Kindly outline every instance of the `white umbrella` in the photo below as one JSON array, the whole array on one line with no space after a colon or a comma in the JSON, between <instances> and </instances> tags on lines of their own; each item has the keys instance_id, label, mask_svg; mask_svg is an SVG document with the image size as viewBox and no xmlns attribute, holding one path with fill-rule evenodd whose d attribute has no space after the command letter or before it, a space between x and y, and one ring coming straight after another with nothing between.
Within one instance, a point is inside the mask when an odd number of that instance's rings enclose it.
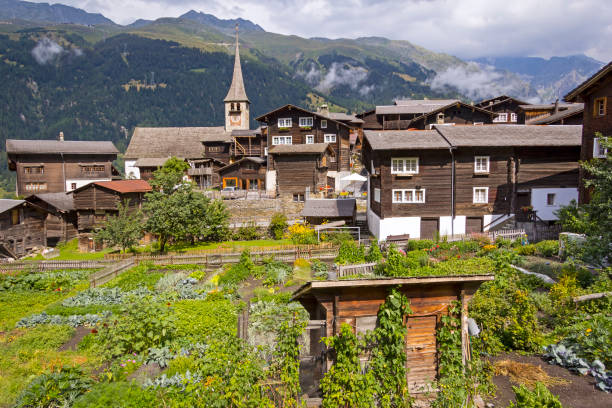
<instances>
[{"instance_id":1,"label":"white umbrella","mask_svg":"<svg viewBox=\"0 0 612 408\"><path fill-rule=\"evenodd\" d=\"M348 176L342 178L341 180L344 181L352 181L350 182L357 181L366 181L367 179L367 178L362 176L357 173L353 173Z\"/></svg>"}]
</instances>

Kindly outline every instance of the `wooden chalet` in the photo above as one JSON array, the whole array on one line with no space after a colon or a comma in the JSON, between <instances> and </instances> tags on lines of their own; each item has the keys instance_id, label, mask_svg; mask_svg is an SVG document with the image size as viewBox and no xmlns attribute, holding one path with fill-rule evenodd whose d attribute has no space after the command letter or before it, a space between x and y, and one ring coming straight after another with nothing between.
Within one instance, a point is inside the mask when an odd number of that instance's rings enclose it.
<instances>
[{"instance_id":1,"label":"wooden chalet","mask_svg":"<svg viewBox=\"0 0 612 408\"><path fill-rule=\"evenodd\" d=\"M575 114L576 110L583 109L583 104L563 103L556 101L555 103L547 104L533 104L519 105L518 118L518 123L531 125L542 124L554 124L552 123L548 123L548 118L554 115L553 122L555 118L563 117L560 114L571 112ZM575 123L569 123L571 120L566 123L561 124L583 124L573 118Z\"/></svg>"},{"instance_id":2,"label":"wooden chalet","mask_svg":"<svg viewBox=\"0 0 612 408\"><path fill-rule=\"evenodd\" d=\"M78 228L77 215L74 205L73 198L73 192L67 193L44 193L32 195L26 198L26 201L39 207L45 209L48 213L45 219L45 226L47 242L47 246L54 246L60 243L64 243L77 237Z\"/></svg>"},{"instance_id":3,"label":"wooden chalet","mask_svg":"<svg viewBox=\"0 0 612 408\"><path fill-rule=\"evenodd\" d=\"M305 351L311 358L305 358L301 365L300 380L301 384L315 384L309 390L309 397L319 396L319 381L333 364L333 350L327 349L321 339L325 337L338 335L342 324L349 324L358 335L375 329L378 323L378 312L392 288L398 288L408 298L412 312L405 320L407 331L405 346L407 371L406 378L411 396L418 398L425 392L431 391L430 384L438 378L439 370L439 348L436 335L442 317L448 314L449 307L453 301L460 301L462 305L461 324L464 362L470 358L467 347L469 340L467 321L468 303L481 284L494 279L492 275L478 276L449 276L323 281L308 282L294 292L293 299L301 303L308 313L310 320L308 327L310 349ZM367 356L361 356L362 360L367 360Z\"/></svg>"},{"instance_id":4,"label":"wooden chalet","mask_svg":"<svg viewBox=\"0 0 612 408\"><path fill-rule=\"evenodd\" d=\"M313 166L321 173L321 168L325 168L325 178L329 177L334 180L334 185L339 189L341 184L340 179L350 173L350 127L343 123L320 114L289 104L261 116L256 119L266 125L267 133L268 153L276 155L272 161L269 157L267 189L271 192L277 190L281 193L286 192L291 184L290 191L304 193L306 187L320 184L311 182L312 176L310 171ZM300 162L308 162L308 172L304 172ZM322 155L327 150L331 151L327 160L323 159ZM297 159L295 163L286 162L292 159ZM326 185L327 181L322 181L321 185Z\"/></svg>"},{"instance_id":5,"label":"wooden chalet","mask_svg":"<svg viewBox=\"0 0 612 408\"><path fill-rule=\"evenodd\" d=\"M550 115L551 116L546 116L536 119L531 120L529 124L536 125L583 125L583 119L584 107L582 103L578 103L573 106L571 106L567 109L559 111Z\"/></svg>"},{"instance_id":6,"label":"wooden chalet","mask_svg":"<svg viewBox=\"0 0 612 408\"><path fill-rule=\"evenodd\" d=\"M38 193L68 192L94 181L111 181L115 173L111 162L117 158L118 151L111 141L65 141L62 132L57 140L21 140L7 139L6 144L9 170L16 172L17 179L16 188L16 195L25 196Z\"/></svg>"},{"instance_id":7,"label":"wooden chalet","mask_svg":"<svg viewBox=\"0 0 612 408\"><path fill-rule=\"evenodd\" d=\"M352 151L357 151L361 149L363 137L363 129L364 121L355 115L351 114L336 112L329 112L328 105L323 105L317 109L317 114L318 113L329 118L343 123L350 128L350 133L349 138Z\"/></svg>"},{"instance_id":8,"label":"wooden chalet","mask_svg":"<svg viewBox=\"0 0 612 408\"><path fill-rule=\"evenodd\" d=\"M493 120L493 123L498 124L517 124L520 110L519 106L524 105L529 105L529 103L504 95L502 95L497 97L484 100L476 104L477 107L493 112L497 115Z\"/></svg>"},{"instance_id":9,"label":"wooden chalet","mask_svg":"<svg viewBox=\"0 0 612 408\"><path fill-rule=\"evenodd\" d=\"M496 114L476 106L468 105L458 100L426 100L397 100L394 105L378 106L373 110L356 116L364 121L363 130L385 130L428 129L435 124L491 124Z\"/></svg>"},{"instance_id":10,"label":"wooden chalet","mask_svg":"<svg viewBox=\"0 0 612 408\"><path fill-rule=\"evenodd\" d=\"M459 235L491 230L502 223L514 220L522 208L531 207L542 222L550 223L556 221L555 210L577 198L579 146L581 126L550 126L497 125L493 126L436 126L430 131L365 131L363 161L369 174L367 219L369 229L380 241L392 236L408 235L412 238L432 238L436 235Z\"/></svg>"},{"instance_id":11,"label":"wooden chalet","mask_svg":"<svg viewBox=\"0 0 612 408\"><path fill-rule=\"evenodd\" d=\"M221 168L218 171L222 188L231 187L244 190L253 191L265 191L266 171L266 160L259 157L245 157L237 161Z\"/></svg>"},{"instance_id":12,"label":"wooden chalet","mask_svg":"<svg viewBox=\"0 0 612 408\"><path fill-rule=\"evenodd\" d=\"M305 201L304 208L301 214L309 224L315 225L319 225L325 222L332 222L341 221L348 225L354 225L356 218L356 200L351 198L345 199L309 199Z\"/></svg>"},{"instance_id":13,"label":"wooden chalet","mask_svg":"<svg viewBox=\"0 0 612 408\"><path fill-rule=\"evenodd\" d=\"M337 168L337 159L333 150L328 143L315 143L311 144L277 145L269 149L268 164L268 171L266 175L266 187L270 192L270 183L273 179L275 192L279 194L289 194L293 196L294 201L304 201L306 191L315 192L324 191L327 187L330 167ZM270 177L271 172L275 177Z\"/></svg>"},{"instance_id":14,"label":"wooden chalet","mask_svg":"<svg viewBox=\"0 0 612 408\"><path fill-rule=\"evenodd\" d=\"M16 258L24 256L30 251L37 247L43 247L47 246L45 226L45 220L48 213L43 209L24 200L0 199L0 257Z\"/></svg>"},{"instance_id":15,"label":"wooden chalet","mask_svg":"<svg viewBox=\"0 0 612 408\"><path fill-rule=\"evenodd\" d=\"M605 158L609 152L600 145L598 133L605 137L612 137L612 115L611 111L612 91L612 62L610 62L599 71L565 96L565 100L569 102L580 102L584 103L583 121L584 121L582 138L581 160L585 161L594 158ZM588 202L590 198L588 193L581 184L580 195L580 203ZM584 174L581 173L580 181L583 182Z\"/></svg>"}]
</instances>

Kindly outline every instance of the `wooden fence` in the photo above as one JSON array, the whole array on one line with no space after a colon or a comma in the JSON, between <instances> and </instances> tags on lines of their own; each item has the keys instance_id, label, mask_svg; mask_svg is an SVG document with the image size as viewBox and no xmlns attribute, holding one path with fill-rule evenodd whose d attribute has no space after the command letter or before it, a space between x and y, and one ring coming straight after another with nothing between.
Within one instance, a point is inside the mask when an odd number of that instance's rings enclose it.
<instances>
[{"instance_id":1,"label":"wooden fence","mask_svg":"<svg viewBox=\"0 0 612 408\"><path fill-rule=\"evenodd\" d=\"M136 264L135 260L131 259L128 259L112 265L102 270L91 275L90 280L90 286L95 287L106 283Z\"/></svg>"},{"instance_id":2,"label":"wooden fence","mask_svg":"<svg viewBox=\"0 0 612 408\"><path fill-rule=\"evenodd\" d=\"M489 238L493 243L497 238L501 238L510 240L514 240L521 237L525 235L526 233L524 229L513 229L509 230L503 230L486 232L482 233L462 234L443 236L440 237L448 242L453 242L467 240L472 239L483 236Z\"/></svg>"},{"instance_id":3,"label":"wooden fence","mask_svg":"<svg viewBox=\"0 0 612 408\"><path fill-rule=\"evenodd\" d=\"M374 270L377 264L375 261L374 263L370 263L347 265L339 265L337 271L337 277L340 278L351 276L360 275L374 275Z\"/></svg>"},{"instance_id":4,"label":"wooden fence","mask_svg":"<svg viewBox=\"0 0 612 408\"><path fill-rule=\"evenodd\" d=\"M103 268L116 262L112 260L44 260L42 261L34 260L28 261L20 261L0 263L0 272L6 272L20 270L45 271L67 269L92 269Z\"/></svg>"}]
</instances>

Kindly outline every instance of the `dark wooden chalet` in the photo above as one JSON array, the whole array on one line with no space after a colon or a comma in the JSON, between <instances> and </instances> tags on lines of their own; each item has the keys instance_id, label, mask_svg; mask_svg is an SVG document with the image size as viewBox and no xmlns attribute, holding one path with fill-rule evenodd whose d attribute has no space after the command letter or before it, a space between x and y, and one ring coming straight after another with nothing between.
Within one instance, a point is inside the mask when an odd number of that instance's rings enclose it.
<instances>
[{"instance_id":1,"label":"dark wooden chalet","mask_svg":"<svg viewBox=\"0 0 612 408\"><path fill-rule=\"evenodd\" d=\"M610 105L612 98L612 61L599 71L565 96L565 100L569 102L583 102L584 106L583 119L584 123L583 128L582 141L581 160L589 160L593 158L605 158L608 153L599 143L599 137L597 133L604 137L612 137L612 115ZM586 191L581 185L580 194L580 201L584 203L589 201L589 196ZM580 180L582 184L584 174L581 174Z\"/></svg>"},{"instance_id":2,"label":"dark wooden chalet","mask_svg":"<svg viewBox=\"0 0 612 408\"><path fill-rule=\"evenodd\" d=\"M518 123L519 112L520 110L519 105L529 105L528 103L506 95L502 95L497 97L484 100L476 104L477 107L482 108L495 113L497 116L493 119L493 123L506 124L514 124Z\"/></svg>"},{"instance_id":3,"label":"dark wooden chalet","mask_svg":"<svg viewBox=\"0 0 612 408\"><path fill-rule=\"evenodd\" d=\"M342 221L347 225L352 225L355 223L356 215L356 199L309 199L305 201L304 208L301 214L307 222L313 225L319 225L325 222L331 222Z\"/></svg>"},{"instance_id":4,"label":"dark wooden chalet","mask_svg":"<svg viewBox=\"0 0 612 408\"><path fill-rule=\"evenodd\" d=\"M584 109L583 104L575 104L575 106L572 106L567 109L559 111L548 116L536 119L530 121L530 124L535 125L583 125L583 115Z\"/></svg>"},{"instance_id":5,"label":"dark wooden chalet","mask_svg":"<svg viewBox=\"0 0 612 408\"><path fill-rule=\"evenodd\" d=\"M20 200L0 199L0 256L15 258L23 256L36 247L45 247L47 244L45 226L45 220L48 213L43 209L24 200Z\"/></svg>"},{"instance_id":6,"label":"dark wooden chalet","mask_svg":"<svg viewBox=\"0 0 612 408\"><path fill-rule=\"evenodd\" d=\"M60 243L64 243L77 237L77 214L74 206L73 193L44 193L32 195L26 198L26 201L46 210L48 213L45 220L45 226L48 246L54 246Z\"/></svg>"},{"instance_id":7,"label":"dark wooden chalet","mask_svg":"<svg viewBox=\"0 0 612 408\"><path fill-rule=\"evenodd\" d=\"M104 223L109 215L113 215L117 213L119 203L128 200L130 208L140 209L144 200L144 195L151 190L151 186L144 180L119 180L121 181L99 182L92 183L78 189L73 192L75 210L77 211L78 221L78 232L90 231Z\"/></svg>"},{"instance_id":8,"label":"dark wooden chalet","mask_svg":"<svg viewBox=\"0 0 612 408\"><path fill-rule=\"evenodd\" d=\"M364 121L355 115L351 114L336 112L329 112L328 105L322 105L316 112L329 118L343 123L350 128L350 133L349 138L352 151L357 151L361 149L363 137L363 127Z\"/></svg>"},{"instance_id":9,"label":"dark wooden chalet","mask_svg":"<svg viewBox=\"0 0 612 408\"><path fill-rule=\"evenodd\" d=\"M266 160L259 157L245 157L218 170L221 181L221 188L231 187L251 191L265 191L266 169Z\"/></svg>"},{"instance_id":10,"label":"dark wooden chalet","mask_svg":"<svg viewBox=\"0 0 612 408\"><path fill-rule=\"evenodd\" d=\"M369 171L368 209L367 213L369 230L381 241L389 236L408 235L413 238L432 238L436 234L453 235L487 231L513 217L521 207L531 206L543 221L556 221L555 210L577 198L580 126L548 126L496 125L492 126L436 126L432 131L366 131L363 154L364 166Z\"/></svg>"},{"instance_id":11,"label":"dark wooden chalet","mask_svg":"<svg viewBox=\"0 0 612 408\"><path fill-rule=\"evenodd\" d=\"M442 317L448 314L449 307L454 300L462 303L461 325L464 362L470 359L468 348L469 336L467 327L468 303L481 284L495 278L491 275L479 276L451 276L325 281L313 281L307 283L294 292L293 299L301 303L308 313L310 320L309 324L310 348L307 352L315 363L302 363L300 373L300 379L303 384L313 384L309 397L317 397L320 380L333 363L333 351L326 348L321 338L338 335L342 324L349 324L356 334L362 334L375 329L378 323L377 315L391 289L397 287L409 300L412 312L405 320L407 331L405 344L407 380L410 395L418 399L421 394L430 390L430 384L438 378L439 370L439 348L436 335ZM319 357L324 356L323 361Z\"/></svg>"},{"instance_id":12,"label":"dark wooden chalet","mask_svg":"<svg viewBox=\"0 0 612 408\"><path fill-rule=\"evenodd\" d=\"M548 124L541 122L544 120L552 116L558 117L558 114L569 110L582 109L584 104L564 103L557 101L555 103L545 104L535 104L519 105L518 118L518 124Z\"/></svg>"},{"instance_id":13,"label":"dark wooden chalet","mask_svg":"<svg viewBox=\"0 0 612 408\"><path fill-rule=\"evenodd\" d=\"M23 196L39 193L68 192L94 181L113 180L113 172L112 161L116 159L118 151L111 141L65 141L62 133L58 140L21 140L7 139L6 144L9 170L17 172L16 195Z\"/></svg>"},{"instance_id":14,"label":"dark wooden chalet","mask_svg":"<svg viewBox=\"0 0 612 408\"><path fill-rule=\"evenodd\" d=\"M277 194L292 194L295 201L304 201L306 189L313 193L322 191L326 188L328 180L328 169L336 167L337 159L330 145L326 143L277 145L270 148L268 159L268 172L275 175L271 178L268 173L266 183L275 178L274 185ZM267 190L271 189L267 183Z\"/></svg>"}]
</instances>

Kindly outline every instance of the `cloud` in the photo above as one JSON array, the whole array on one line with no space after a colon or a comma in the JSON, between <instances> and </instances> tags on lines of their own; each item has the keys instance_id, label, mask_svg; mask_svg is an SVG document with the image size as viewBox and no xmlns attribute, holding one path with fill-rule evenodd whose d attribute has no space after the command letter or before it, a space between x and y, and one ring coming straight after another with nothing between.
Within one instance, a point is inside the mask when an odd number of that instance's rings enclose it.
<instances>
[{"instance_id":1,"label":"cloud","mask_svg":"<svg viewBox=\"0 0 612 408\"><path fill-rule=\"evenodd\" d=\"M368 72L364 67L356 67L349 64L335 62L331 64L326 73L320 70L316 64L312 62L308 66L308 71L302 70L297 71L297 75L306 81L310 85L319 91L326 93L330 92L333 88L344 85L348 86L353 90L357 90L363 96L367 95L375 89L375 85L366 85L362 83L367 80Z\"/></svg>"},{"instance_id":2,"label":"cloud","mask_svg":"<svg viewBox=\"0 0 612 408\"><path fill-rule=\"evenodd\" d=\"M400 2L393 0L226 0L133 0L59 0L63 3L82 8L90 12L99 12L121 24L128 24L139 18L177 17L191 9L213 14L220 18L242 18L251 20L268 31L307 37L352 38L363 36L382 36L392 39L409 41L434 51L448 53L464 58L474 58L484 56L562 56L583 53L603 61L612 60L612 2L597 0L515 0L510 3L506 0L407 0Z\"/></svg>"},{"instance_id":3,"label":"cloud","mask_svg":"<svg viewBox=\"0 0 612 408\"><path fill-rule=\"evenodd\" d=\"M55 42L46 37L43 37L32 50L32 54L36 61L41 65L43 65L53 61L63 53L65 52L64 48Z\"/></svg>"}]
</instances>

